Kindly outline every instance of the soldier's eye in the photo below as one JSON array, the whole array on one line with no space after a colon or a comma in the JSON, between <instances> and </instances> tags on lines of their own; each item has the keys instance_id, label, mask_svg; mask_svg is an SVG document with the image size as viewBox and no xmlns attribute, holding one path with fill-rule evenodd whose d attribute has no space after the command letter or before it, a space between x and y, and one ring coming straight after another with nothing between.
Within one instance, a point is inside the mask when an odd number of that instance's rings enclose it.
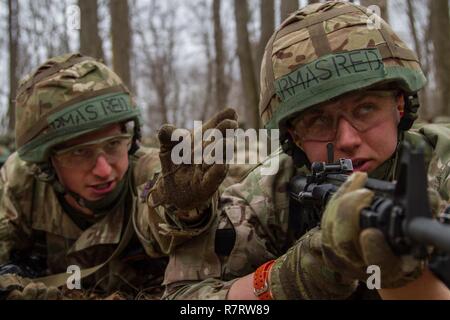
<instances>
[{"instance_id":1,"label":"soldier's eye","mask_svg":"<svg viewBox=\"0 0 450 320\"><path fill-rule=\"evenodd\" d=\"M89 157L92 153L91 149L86 147L81 147L83 148L78 148L71 151L71 156L76 157L84 158Z\"/></svg>"},{"instance_id":2,"label":"soldier's eye","mask_svg":"<svg viewBox=\"0 0 450 320\"><path fill-rule=\"evenodd\" d=\"M363 117L369 116L375 113L378 109L374 104L362 104L364 105L360 105L353 109L353 116L358 118Z\"/></svg>"}]
</instances>

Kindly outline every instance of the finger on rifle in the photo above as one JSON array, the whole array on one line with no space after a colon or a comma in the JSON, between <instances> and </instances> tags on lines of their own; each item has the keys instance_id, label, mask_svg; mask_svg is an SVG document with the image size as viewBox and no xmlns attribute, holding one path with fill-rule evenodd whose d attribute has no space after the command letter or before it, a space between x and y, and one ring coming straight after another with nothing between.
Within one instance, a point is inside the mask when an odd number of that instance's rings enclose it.
<instances>
[{"instance_id":1,"label":"finger on rifle","mask_svg":"<svg viewBox=\"0 0 450 320\"><path fill-rule=\"evenodd\" d=\"M362 209L370 205L374 195L374 192L364 188L343 195L340 200L340 204L336 211L336 215L333 222L333 239L336 247L340 248L351 261L358 261L360 257L362 257L359 241L360 230L360 213Z\"/></svg>"},{"instance_id":2,"label":"finger on rifle","mask_svg":"<svg viewBox=\"0 0 450 320\"><path fill-rule=\"evenodd\" d=\"M231 108L227 108L222 111L221 111L216 114L203 125L202 130L203 132L207 130L212 128L216 128L219 123L226 119L237 121L237 114L235 110Z\"/></svg>"},{"instance_id":3,"label":"finger on rifle","mask_svg":"<svg viewBox=\"0 0 450 320\"><path fill-rule=\"evenodd\" d=\"M373 228L369 228L362 231L360 235L360 243L362 248L363 258L367 265L375 265L380 267L381 272L401 272L401 270L393 270L398 268L399 262L399 258L394 255L387 242L385 237L381 231L377 229Z\"/></svg>"},{"instance_id":4,"label":"finger on rifle","mask_svg":"<svg viewBox=\"0 0 450 320\"><path fill-rule=\"evenodd\" d=\"M358 189L363 188L367 181L368 177L366 172L355 172L350 175L350 176L340 187L337 191L334 196L336 198L342 196L343 194L351 192Z\"/></svg>"}]
</instances>

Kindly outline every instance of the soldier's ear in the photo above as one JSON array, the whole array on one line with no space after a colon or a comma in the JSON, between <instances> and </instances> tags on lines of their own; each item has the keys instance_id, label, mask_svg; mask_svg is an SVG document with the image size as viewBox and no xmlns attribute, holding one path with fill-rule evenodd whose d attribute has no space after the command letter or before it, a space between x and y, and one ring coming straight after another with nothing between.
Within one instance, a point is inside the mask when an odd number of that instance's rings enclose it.
<instances>
[{"instance_id":1,"label":"soldier's ear","mask_svg":"<svg viewBox=\"0 0 450 320\"><path fill-rule=\"evenodd\" d=\"M301 140L299 136L296 132L294 128L290 127L287 128L288 132L292 138L292 141L300 148L302 148Z\"/></svg>"},{"instance_id":2,"label":"soldier's ear","mask_svg":"<svg viewBox=\"0 0 450 320\"><path fill-rule=\"evenodd\" d=\"M397 109L398 119L399 120L403 117L404 113L405 105L404 95L400 93L395 96L395 100Z\"/></svg>"}]
</instances>

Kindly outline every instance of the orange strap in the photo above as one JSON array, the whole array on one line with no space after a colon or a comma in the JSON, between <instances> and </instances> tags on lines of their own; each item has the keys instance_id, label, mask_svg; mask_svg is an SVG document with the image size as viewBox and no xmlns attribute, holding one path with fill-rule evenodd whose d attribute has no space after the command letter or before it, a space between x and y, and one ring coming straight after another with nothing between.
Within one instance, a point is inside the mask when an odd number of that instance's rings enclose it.
<instances>
[{"instance_id":1,"label":"orange strap","mask_svg":"<svg viewBox=\"0 0 450 320\"><path fill-rule=\"evenodd\" d=\"M276 260L272 260L267 262L262 265L254 272L253 285L253 291L256 297L260 300L272 300L272 296L270 291L268 279L269 277L270 271L275 261Z\"/></svg>"}]
</instances>

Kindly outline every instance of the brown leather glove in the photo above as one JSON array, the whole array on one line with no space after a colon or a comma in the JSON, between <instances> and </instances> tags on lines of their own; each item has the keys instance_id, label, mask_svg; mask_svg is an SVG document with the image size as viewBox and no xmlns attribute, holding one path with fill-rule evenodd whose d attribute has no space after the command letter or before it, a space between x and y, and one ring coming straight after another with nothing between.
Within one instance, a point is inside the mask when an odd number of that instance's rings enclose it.
<instances>
[{"instance_id":1,"label":"brown leather glove","mask_svg":"<svg viewBox=\"0 0 450 320\"><path fill-rule=\"evenodd\" d=\"M24 278L14 274L6 274L0 276L0 288L6 295L6 300L58 300L62 299L62 295L59 289L55 287L47 287L42 283L38 282L36 283L31 281L30 279Z\"/></svg>"},{"instance_id":2,"label":"brown leather glove","mask_svg":"<svg viewBox=\"0 0 450 320\"><path fill-rule=\"evenodd\" d=\"M420 276L424 264L410 256L397 256L393 253L380 230L373 228L360 230L360 213L362 209L369 206L375 193L367 189L363 188L367 180L367 173L358 172L351 175L333 196L324 212L321 223L322 231L323 254L328 265L344 276L365 282L369 276L366 271L368 266L375 265L380 267L382 288L391 288L400 287Z\"/></svg>"},{"instance_id":3,"label":"brown leather glove","mask_svg":"<svg viewBox=\"0 0 450 320\"><path fill-rule=\"evenodd\" d=\"M188 158L190 158L191 164L174 164L172 157L172 151L179 141L171 141L172 135L177 128L171 125L164 125L160 130L158 136L160 143L160 158L162 169L161 174L154 186L150 191L148 200L150 205L154 206L163 205L167 207L175 206L178 210L177 214L179 219L187 222L200 220L201 210L192 210L195 209L204 208L226 176L228 169L228 165L224 159L223 163L218 163L206 164L202 159L202 163L198 164L194 163L194 155L197 149L194 141L194 132L188 130L182 139L190 139L191 145L190 154ZM201 136L209 129L216 129L220 131L223 137L226 137L226 129L236 129L238 126L236 112L232 109L225 109L214 116L202 126L201 132L195 134ZM221 139L217 141L202 141L202 155L206 148L210 149L217 143L222 143L225 150L225 140Z\"/></svg>"}]
</instances>

